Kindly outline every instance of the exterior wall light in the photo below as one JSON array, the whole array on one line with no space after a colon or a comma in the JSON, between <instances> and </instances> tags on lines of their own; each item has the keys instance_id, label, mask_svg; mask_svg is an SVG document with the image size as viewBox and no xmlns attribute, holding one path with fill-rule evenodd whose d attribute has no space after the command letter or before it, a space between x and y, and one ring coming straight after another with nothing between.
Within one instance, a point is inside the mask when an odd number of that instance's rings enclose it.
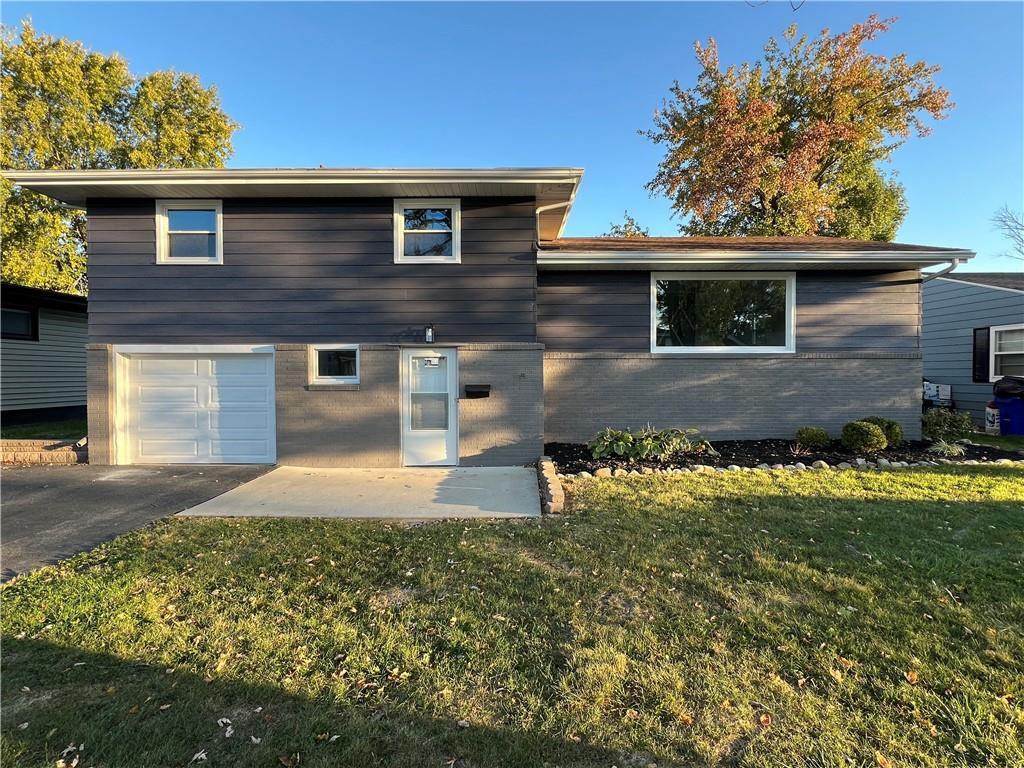
<instances>
[{"instance_id":1,"label":"exterior wall light","mask_svg":"<svg viewBox=\"0 0 1024 768\"><path fill-rule=\"evenodd\" d=\"M434 326L431 324L427 324L424 329L424 335L425 343L429 344L434 342Z\"/></svg>"}]
</instances>

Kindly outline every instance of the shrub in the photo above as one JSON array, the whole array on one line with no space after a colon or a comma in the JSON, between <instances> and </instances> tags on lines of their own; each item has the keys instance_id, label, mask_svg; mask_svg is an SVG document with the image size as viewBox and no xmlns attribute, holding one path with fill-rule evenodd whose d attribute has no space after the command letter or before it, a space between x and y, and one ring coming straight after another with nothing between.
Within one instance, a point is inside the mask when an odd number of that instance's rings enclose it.
<instances>
[{"instance_id":1,"label":"shrub","mask_svg":"<svg viewBox=\"0 0 1024 768\"><path fill-rule=\"evenodd\" d=\"M962 456L966 454L966 449L961 444L948 442L940 439L927 449L928 452L940 455L945 457Z\"/></svg>"},{"instance_id":2,"label":"shrub","mask_svg":"<svg viewBox=\"0 0 1024 768\"><path fill-rule=\"evenodd\" d=\"M881 428L885 436L889 446L896 446L903 442L903 429L900 423L894 420L883 417L873 416L860 419L860 421L877 425Z\"/></svg>"},{"instance_id":3,"label":"shrub","mask_svg":"<svg viewBox=\"0 0 1024 768\"><path fill-rule=\"evenodd\" d=\"M841 440L844 447L852 451L863 452L869 454L877 452L887 447L886 435L878 425L863 421L855 421L846 424L843 428Z\"/></svg>"},{"instance_id":4,"label":"shrub","mask_svg":"<svg viewBox=\"0 0 1024 768\"><path fill-rule=\"evenodd\" d=\"M678 429L673 428L658 430L649 425L641 429L634 431L607 428L598 433L588 445L592 455L596 459L612 456L618 456L631 461L650 458L662 459L674 453L697 453L706 452L712 455L716 455L709 443L696 428Z\"/></svg>"},{"instance_id":5,"label":"shrub","mask_svg":"<svg viewBox=\"0 0 1024 768\"><path fill-rule=\"evenodd\" d=\"M830 443L830 438L828 433L824 428L809 426L805 426L797 429L795 436L797 444L801 447L812 450L820 450L826 448Z\"/></svg>"},{"instance_id":6,"label":"shrub","mask_svg":"<svg viewBox=\"0 0 1024 768\"><path fill-rule=\"evenodd\" d=\"M972 426L969 413L948 409L933 408L924 413L922 417L922 429L924 437L930 440L937 441L941 440L949 442L955 440L965 433L970 432Z\"/></svg>"}]
</instances>

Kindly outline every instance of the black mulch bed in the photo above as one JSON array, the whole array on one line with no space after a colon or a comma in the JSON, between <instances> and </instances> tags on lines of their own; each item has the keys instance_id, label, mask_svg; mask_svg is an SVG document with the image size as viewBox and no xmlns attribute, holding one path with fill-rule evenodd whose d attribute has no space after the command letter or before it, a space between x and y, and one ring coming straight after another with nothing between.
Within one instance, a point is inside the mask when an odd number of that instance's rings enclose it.
<instances>
[{"instance_id":1,"label":"black mulch bed","mask_svg":"<svg viewBox=\"0 0 1024 768\"><path fill-rule=\"evenodd\" d=\"M870 456L851 452L844 448L839 441L833 441L827 449L797 454L793 452L794 441L780 439L715 441L711 444L720 456L710 456L704 453L675 454L663 460L654 459L629 461L615 457L608 457L598 460L593 459L586 444L560 443L545 443L545 454L552 458L558 471L565 474L574 474L603 467L631 470L645 467L667 469L687 467L696 464L720 467L732 465L755 467L759 464L793 464L800 462L808 466L820 459L833 466L843 462L854 463L857 457L872 461L882 458L892 461L916 462L944 458L926 450L931 443L924 441L908 441ZM1003 458L1015 460L1024 458L1020 452L985 446L964 445L965 455L950 458L956 461L972 460L991 461Z\"/></svg>"}]
</instances>

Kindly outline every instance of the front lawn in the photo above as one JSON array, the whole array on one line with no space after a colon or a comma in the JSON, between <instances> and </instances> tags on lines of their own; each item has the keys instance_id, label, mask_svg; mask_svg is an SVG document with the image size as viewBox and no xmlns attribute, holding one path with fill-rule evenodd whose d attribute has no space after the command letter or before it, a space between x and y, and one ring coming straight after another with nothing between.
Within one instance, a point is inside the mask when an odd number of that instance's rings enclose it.
<instances>
[{"instance_id":1,"label":"front lawn","mask_svg":"<svg viewBox=\"0 0 1024 768\"><path fill-rule=\"evenodd\" d=\"M962 436L969 439L973 442L984 445L988 445L1010 451L1024 451L1024 436L1016 435L991 435L980 433L969 433Z\"/></svg>"},{"instance_id":2,"label":"front lawn","mask_svg":"<svg viewBox=\"0 0 1024 768\"><path fill-rule=\"evenodd\" d=\"M1017 467L946 467L885 472L735 473L577 481L570 488L569 514L537 523L445 523L413 527L344 521L187 519L162 522L51 568L15 580L3 589L3 766L55 766L60 759L83 766L449 766L875 766L1024 765L1024 471Z\"/></svg>"},{"instance_id":3,"label":"front lawn","mask_svg":"<svg viewBox=\"0 0 1024 768\"><path fill-rule=\"evenodd\" d=\"M36 422L32 423L12 425L3 425L0 429L0 438L7 439L79 439L87 435L87 418L78 418L59 421Z\"/></svg>"}]
</instances>

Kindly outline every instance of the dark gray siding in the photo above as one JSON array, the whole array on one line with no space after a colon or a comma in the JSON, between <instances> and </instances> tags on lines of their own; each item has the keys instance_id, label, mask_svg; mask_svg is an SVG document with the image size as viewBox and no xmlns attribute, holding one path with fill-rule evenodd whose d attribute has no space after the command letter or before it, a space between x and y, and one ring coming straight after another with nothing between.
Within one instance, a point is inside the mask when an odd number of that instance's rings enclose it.
<instances>
[{"instance_id":1,"label":"dark gray siding","mask_svg":"<svg viewBox=\"0 0 1024 768\"><path fill-rule=\"evenodd\" d=\"M796 279L796 352L917 353L920 327L920 288L918 272L875 273L837 272L798 272ZM581 271L551 272L538 273L538 339L550 351L649 351L650 305L649 273L640 271L590 272Z\"/></svg>"},{"instance_id":2,"label":"dark gray siding","mask_svg":"<svg viewBox=\"0 0 1024 768\"><path fill-rule=\"evenodd\" d=\"M402 265L393 263L392 200L288 200L224 199L224 265L155 265L155 205L153 200L90 200L88 207L89 231L90 341L94 343L207 343L333 341L374 342L422 341L423 325L434 324L438 343L479 341L528 342L536 341L536 229L533 199L462 198L462 263L449 265Z\"/></svg>"},{"instance_id":3,"label":"dark gray siding","mask_svg":"<svg viewBox=\"0 0 1024 768\"><path fill-rule=\"evenodd\" d=\"M924 318L922 346L924 357L924 376L934 382L951 385L953 398L957 408L969 411L976 423L983 424L985 404L992 398L992 385L988 383L972 382L973 343L973 329L1024 322L1024 293L972 285L950 280L936 279L924 284L923 296Z\"/></svg>"}]
</instances>

